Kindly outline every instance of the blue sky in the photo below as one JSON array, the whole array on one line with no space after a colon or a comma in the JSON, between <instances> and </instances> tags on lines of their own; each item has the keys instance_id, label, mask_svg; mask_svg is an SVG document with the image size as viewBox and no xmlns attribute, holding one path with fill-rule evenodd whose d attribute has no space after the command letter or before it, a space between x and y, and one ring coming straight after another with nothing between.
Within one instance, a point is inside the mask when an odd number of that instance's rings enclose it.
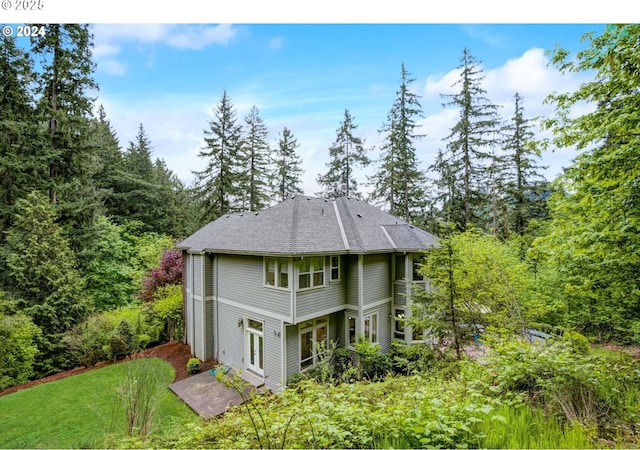
<instances>
[{"instance_id":1,"label":"blue sky","mask_svg":"<svg viewBox=\"0 0 640 450\"><path fill-rule=\"evenodd\" d=\"M143 124L153 144L155 156L163 158L186 184L192 180L191 171L201 170L205 162L196 156L203 143L203 133L225 89L236 108L238 121L242 121L253 105L257 106L270 131L270 142L275 144L283 127L289 128L298 140L303 161L305 194L313 194L319 190L315 178L325 171L329 148L347 108L358 126L357 133L372 149L371 156L375 158L382 137L377 131L385 120L398 88L402 62L415 79L412 88L420 97L425 116L420 121L425 138L416 144L424 169L430 164L456 120L456 110L443 107L442 94L453 94L461 52L466 47L482 64L485 74L484 87L490 100L502 106L501 113L506 119L512 112L512 98L516 91L523 95L526 114L531 117L552 114L552 107L543 105L544 98L551 92L571 91L589 78L582 74L562 75L549 66L546 51L558 45L573 52L585 47L580 36L589 31L601 32L603 25L567 24L395 24L379 25L353 24L129 25L95 24L96 79L101 87L96 102L103 105L123 147L134 138L139 124ZM546 175L550 179L559 173L575 154L565 150L544 154L543 164L549 166Z\"/></svg>"},{"instance_id":2,"label":"blue sky","mask_svg":"<svg viewBox=\"0 0 640 450\"><path fill-rule=\"evenodd\" d=\"M115 6L127 3L113 0L108 11L95 10L86 21L86 10L69 10L71 21L94 22L94 59L98 67L94 77L101 88L96 94L96 105L103 105L123 149L133 140L142 122L155 152L188 185L193 179L192 171L201 170L206 162L196 156L203 145L203 134L225 89L236 109L239 122L255 104L270 131L270 143L275 145L284 126L290 129L298 140L303 164L303 187L307 195L319 191L315 178L326 170L328 151L347 108L358 126L357 133L371 149L370 157L376 159L382 138L378 132L393 102L400 78L400 67L403 62L414 79L412 90L419 95L425 116L420 121L425 138L415 144L423 169L429 166L457 118L457 111L443 107L443 94L454 94L460 55L465 47L481 62L485 74L484 87L491 102L501 105L501 115L507 119L512 112L512 96L518 91L523 97L526 116L551 115L553 107L542 104L548 93L571 91L590 78L584 74L562 75L548 65L549 57L544 53L558 45L574 53L587 45L580 39L585 32L602 32L603 23L521 23L510 16L494 16L487 8L479 10L477 2L456 3L457 11L425 15L409 8L398 17L395 9L379 10L345 8L346 15L333 14L323 23L298 19L308 17L322 20L324 10L291 9L283 15L267 12L263 21L255 17L255 9L242 10L243 3L228 16L217 10L192 10L185 22L182 9L173 15L160 8L146 15L138 8L133 15L120 14ZM571 149L543 154L547 179L555 178L576 154ZM370 17L390 17L389 24L366 24ZM373 165L359 176L361 184L376 169ZM465 18L461 23L449 20L457 14ZM346 24L353 15L363 20ZM340 6L342 2L329 1L331 5ZM468 22L477 16L479 23ZM74 0L57 0L64 4Z\"/></svg>"}]
</instances>

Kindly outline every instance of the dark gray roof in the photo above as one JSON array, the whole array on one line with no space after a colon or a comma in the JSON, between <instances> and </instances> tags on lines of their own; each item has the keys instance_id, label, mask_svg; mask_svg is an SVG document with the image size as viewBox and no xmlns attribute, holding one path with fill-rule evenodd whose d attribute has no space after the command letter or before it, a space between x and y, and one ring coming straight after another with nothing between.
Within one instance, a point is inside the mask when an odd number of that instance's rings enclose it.
<instances>
[{"instance_id":1,"label":"dark gray roof","mask_svg":"<svg viewBox=\"0 0 640 450\"><path fill-rule=\"evenodd\" d=\"M421 251L437 245L436 237L363 201L345 197L332 200L303 196L297 196L258 212L235 213L224 215L177 244L176 248L196 252L293 255L300 254L343 253L371 253L385 251Z\"/></svg>"}]
</instances>

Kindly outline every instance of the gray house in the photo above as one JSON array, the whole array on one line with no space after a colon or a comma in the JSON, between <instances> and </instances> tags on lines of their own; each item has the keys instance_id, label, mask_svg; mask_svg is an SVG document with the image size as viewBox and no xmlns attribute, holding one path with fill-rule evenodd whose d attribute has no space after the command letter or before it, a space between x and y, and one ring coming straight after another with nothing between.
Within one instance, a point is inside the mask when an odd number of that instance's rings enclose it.
<instances>
[{"instance_id":1,"label":"gray house","mask_svg":"<svg viewBox=\"0 0 640 450\"><path fill-rule=\"evenodd\" d=\"M273 390L281 389L292 374L312 368L317 362L314 341L334 341L352 349L359 335L380 345L383 352L389 351L393 338L410 342L423 339L422 335L413 332L396 318L410 314L407 304L411 297L410 282L424 283L415 270L425 251L437 244L436 237L362 201L345 197L332 200L303 196L297 196L262 211L228 214L210 223L177 245L183 252L186 338L194 356L204 360L215 359L224 364L253 375Z\"/></svg>"}]
</instances>

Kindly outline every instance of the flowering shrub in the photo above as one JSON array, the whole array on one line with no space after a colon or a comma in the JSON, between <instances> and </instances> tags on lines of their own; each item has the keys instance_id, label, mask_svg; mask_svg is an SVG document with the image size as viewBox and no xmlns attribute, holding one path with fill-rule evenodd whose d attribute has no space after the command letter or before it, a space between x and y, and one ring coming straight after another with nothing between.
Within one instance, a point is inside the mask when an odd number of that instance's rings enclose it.
<instances>
[{"instance_id":1,"label":"flowering shrub","mask_svg":"<svg viewBox=\"0 0 640 450\"><path fill-rule=\"evenodd\" d=\"M163 254L158 267L151 270L143 279L143 284L141 292L137 296L145 302L152 302L158 288L171 285L178 285L182 283L182 266L183 268L182 253L178 250L166 250Z\"/></svg>"}]
</instances>

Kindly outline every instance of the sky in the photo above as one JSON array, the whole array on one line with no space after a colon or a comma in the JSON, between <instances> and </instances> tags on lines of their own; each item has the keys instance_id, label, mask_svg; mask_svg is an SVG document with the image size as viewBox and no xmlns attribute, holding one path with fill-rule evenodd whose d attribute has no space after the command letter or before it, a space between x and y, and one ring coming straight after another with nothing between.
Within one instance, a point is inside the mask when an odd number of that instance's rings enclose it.
<instances>
[{"instance_id":1,"label":"sky","mask_svg":"<svg viewBox=\"0 0 640 450\"><path fill-rule=\"evenodd\" d=\"M543 102L551 92L570 92L593 77L588 74L561 74L550 65L548 51L560 46L573 54L588 45L580 39L586 32L602 33L604 23L512 22L508 15L502 23L478 14L478 20L454 22L445 13L440 20L431 20L410 9L398 18L394 9L363 13L361 21L351 20L352 10L325 18L319 9L280 15L266 14L263 21L239 7L227 16L210 10L185 17L162 10L152 14L119 14L118 10L79 19L93 23L95 78L100 90L94 94L96 107L102 104L123 150L135 137L142 123L153 148L153 158L162 158L187 186L194 180L193 171L201 171L207 162L197 155L204 145L204 134L225 90L235 108L238 124L255 105L268 128L270 143L274 148L284 127L289 128L299 143L305 195L313 195L320 190L315 178L327 170L328 152L348 108L372 160L377 157L383 137L378 131L385 121L399 88L401 63L415 80L410 89L419 96L424 114L419 120L424 138L416 142L417 155L423 170L429 167L457 119L457 110L444 106L445 95L456 93L461 53L466 48L481 63L484 74L483 87L490 102L500 105L500 115L506 119L513 115L513 96L517 91L523 98L526 118L552 115L554 107ZM542 154L541 164L548 167L543 173L550 181L568 165L576 152L565 149ZM361 185L376 168L374 164L359 174ZM321 21L305 20L305 16L318 17ZM367 22L367 18L380 16L379 20ZM464 10L465 2L455 3Z\"/></svg>"}]
</instances>

